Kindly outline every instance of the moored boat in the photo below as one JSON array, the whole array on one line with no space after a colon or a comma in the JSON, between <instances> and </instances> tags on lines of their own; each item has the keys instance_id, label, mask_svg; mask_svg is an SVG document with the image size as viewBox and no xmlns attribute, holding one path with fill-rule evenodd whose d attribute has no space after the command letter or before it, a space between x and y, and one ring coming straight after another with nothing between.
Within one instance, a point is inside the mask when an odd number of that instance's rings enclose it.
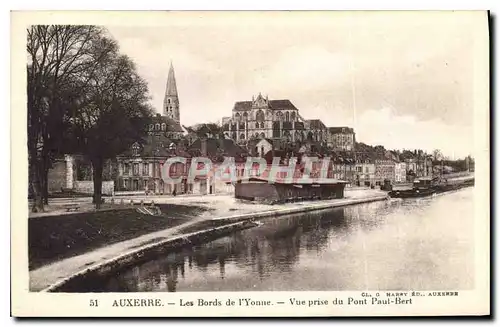
<instances>
[{"instance_id":1,"label":"moored boat","mask_svg":"<svg viewBox=\"0 0 500 327\"><path fill-rule=\"evenodd\" d=\"M433 194L459 189L465 187L474 185L474 176L469 175L467 176L463 176L452 178L435 177L433 178L427 177L418 179L414 181L412 189L406 190L394 190L389 192L388 195L393 198L408 198L429 196Z\"/></svg>"}]
</instances>

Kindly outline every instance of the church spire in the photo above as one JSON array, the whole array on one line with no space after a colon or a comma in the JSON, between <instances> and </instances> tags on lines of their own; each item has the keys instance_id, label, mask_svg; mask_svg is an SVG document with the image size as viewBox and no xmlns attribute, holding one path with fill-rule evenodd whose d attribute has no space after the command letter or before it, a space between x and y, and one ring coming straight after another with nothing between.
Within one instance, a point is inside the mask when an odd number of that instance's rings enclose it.
<instances>
[{"instance_id":1,"label":"church spire","mask_svg":"<svg viewBox=\"0 0 500 327\"><path fill-rule=\"evenodd\" d=\"M178 96L177 90L176 83L175 75L173 65L171 60L170 63L170 67L168 75L166 90L166 96Z\"/></svg>"},{"instance_id":2,"label":"church spire","mask_svg":"<svg viewBox=\"0 0 500 327\"><path fill-rule=\"evenodd\" d=\"M175 76L173 65L171 60L168 76L166 88L163 107L163 111L164 115L176 121L176 122L180 122L180 117L179 102Z\"/></svg>"}]
</instances>

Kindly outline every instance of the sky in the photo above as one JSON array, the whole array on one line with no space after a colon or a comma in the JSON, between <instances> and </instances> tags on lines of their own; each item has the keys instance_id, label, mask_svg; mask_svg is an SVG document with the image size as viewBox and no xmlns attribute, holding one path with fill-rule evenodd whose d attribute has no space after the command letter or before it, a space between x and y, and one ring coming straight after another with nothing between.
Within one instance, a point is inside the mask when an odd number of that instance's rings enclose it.
<instances>
[{"instance_id":1,"label":"sky","mask_svg":"<svg viewBox=\"0 0 500 327\"><path fill-rule=\"evenodd\" d=\"M465 13L454 12L392 13L350 13L318 12L296 13L240 13L212 14L194 12L190 14L166 14L165 19L139 24L125 24L105 26L119 44L121 52L131 57L137 65L139 74L148 82L153 105L157 112L161 112L170 61L174 65L180 104L181 125L189 125L205 122L216 122L225 116L230 116L235 102L249 100L260 92L272 99L290 99L306 119L320 119L328 126L349 126L354 127L358 141L393 149L439 149L448 157L463 157L473 152L474 142L474 55L475 29L471 28Z\"/></svg>"}]
</instances>

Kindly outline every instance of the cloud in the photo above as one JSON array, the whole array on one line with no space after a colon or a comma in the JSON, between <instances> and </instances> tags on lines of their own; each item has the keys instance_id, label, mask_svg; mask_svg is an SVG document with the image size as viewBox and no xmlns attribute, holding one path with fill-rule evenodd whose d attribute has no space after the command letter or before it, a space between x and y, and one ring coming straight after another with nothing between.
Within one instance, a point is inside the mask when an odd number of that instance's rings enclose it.
<instances>
[{"instance_id":1,"label":"cloud","mask_svg":"<svg viewBox=\"0 0 500 327\"><path fill-rule=\"evenodd\" d=\"M471 154L474 147L473 132L472 128L468 126L449 125L438 119L423 121L419 121L415 116L407 115L400 116L395 114L391 108L384 108L377 110L369 110L357 117L355 125L357 140L375 145L383 145L387 148L392 149L400 149L403 147L407 149L423 149L429 152L435 149L441 149L444 155L457 158Z\"/></svg>"}]
</instances>

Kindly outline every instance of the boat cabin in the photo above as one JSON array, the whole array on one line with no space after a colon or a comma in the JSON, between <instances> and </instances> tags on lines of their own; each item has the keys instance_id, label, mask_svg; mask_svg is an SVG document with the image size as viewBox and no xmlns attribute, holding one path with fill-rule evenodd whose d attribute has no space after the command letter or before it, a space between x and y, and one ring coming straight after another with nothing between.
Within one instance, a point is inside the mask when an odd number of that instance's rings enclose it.
<instances>
[{"instance_id":1,"label":"boat cabin","mask_svg":"<svg viewBox=\"0 0 500 327\"><path fill-rule=\"evenodd\" d=\"M344 197L344 189L347 182L345 181L332 179L311 181L294 181L288 182L286 181L274 182L261 178L251 178L247 180L239 180L235 185L235 198L266 203L279 203L312 200L339 199Z\"/></svg>"}]
</instances>

